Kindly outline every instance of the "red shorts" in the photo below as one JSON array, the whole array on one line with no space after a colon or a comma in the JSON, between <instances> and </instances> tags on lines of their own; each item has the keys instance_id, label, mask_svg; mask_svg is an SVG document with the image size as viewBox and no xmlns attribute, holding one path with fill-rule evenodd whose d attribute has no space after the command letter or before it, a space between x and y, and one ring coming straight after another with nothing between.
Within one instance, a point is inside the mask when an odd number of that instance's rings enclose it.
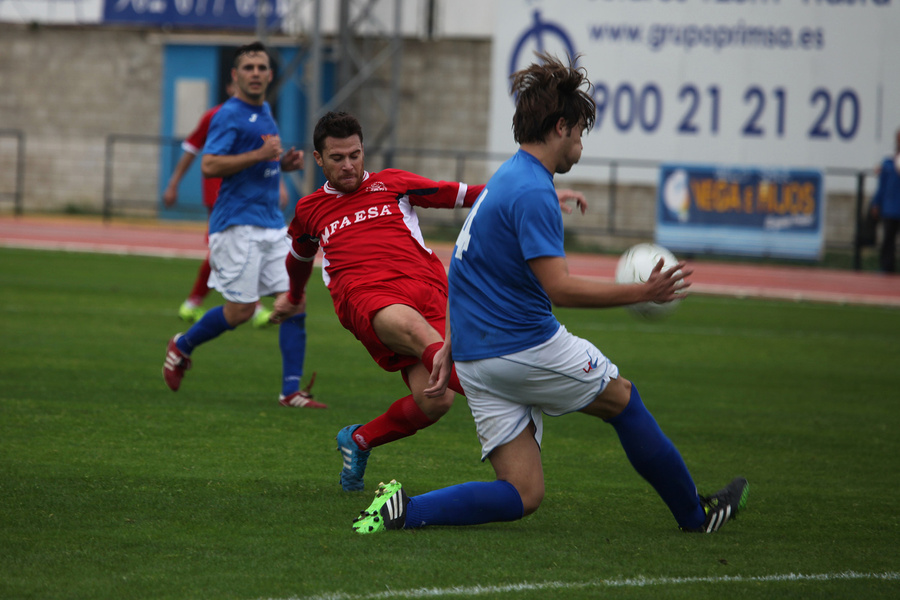
<instances>
[{"instance_id":1,"label":"red shorts","mask_svg":"<svg viewBox=\"0 0 900 600\"><path fill-rule=\"evenodd\" d=\"M429 284L405 278L356 287L335 304L336 313L342 325L359 339L378 365L386 371L396 371L419 362L419 357L398 354L387 347L379 340L372 325L372 319L378 311L392 304L400 304L409 306L417 310L443 337L445 330L445 323L447 304L447 291Z\"/></svg>"}]
</instances>

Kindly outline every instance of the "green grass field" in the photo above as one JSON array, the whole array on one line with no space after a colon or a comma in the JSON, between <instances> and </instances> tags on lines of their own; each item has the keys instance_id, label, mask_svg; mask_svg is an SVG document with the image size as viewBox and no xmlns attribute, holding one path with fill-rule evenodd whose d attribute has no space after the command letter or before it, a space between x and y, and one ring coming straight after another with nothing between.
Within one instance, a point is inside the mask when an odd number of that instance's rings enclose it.
<instances>
[{"instance_id":1,"label":"green grass field","mask_svg":"<svg viewBox=\"0 0 900 600\"><path fill-rule=\"evenodd\" d=\"M716 535L681 534L664 505L630 467L610 426L580 414L545 421L543 454L548 494L539 512L519 522L466 528L437 528L359 537L349 523L370 501L375 483L397 477L413 494L460 481L493 479L490 465L483 463L469 412L462 398L445 419L414 437L376 449L369 460L366 493L347 494L340 491L334 436L343 425L372 419L405 391L399 376L380 371L353 337L339 326L321 280L315 274L309 292L307 373L318 372L314 393L331 407L325 411L280 408L277 402L281 370L276 331L242 327L199 349L178 394L166 389L160 374L166 340L183 327L174 314L196 273L196 261L2 249L0 264L0 598L72 599L211 598L525 598L900 598L900 435L900 310L691 296L665 323L641 323L622 310L558 312L570 330L595 342L640 389L645 402L684 456L702 492L712 492L740 473L752 482L748 509Z\"/></svg>"}]
</instances>

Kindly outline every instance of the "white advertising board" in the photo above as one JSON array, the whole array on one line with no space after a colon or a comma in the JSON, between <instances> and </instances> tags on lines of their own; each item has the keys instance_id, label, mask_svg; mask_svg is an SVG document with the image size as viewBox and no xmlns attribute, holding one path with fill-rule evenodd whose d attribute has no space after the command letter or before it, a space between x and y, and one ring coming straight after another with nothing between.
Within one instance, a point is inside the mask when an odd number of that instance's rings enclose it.
<instances>
[{"instance_id":1,"label":"white advertising board","mask_svg":"<svg viewBox=\"0 0 900 600\"><path fill-rule=\"evenodd\" d=\"M514 107L508 91L509 74L533 61L536 49L562 57L569 53L580 54L579 65L586 68L598 107L595 128L585 139L585 157L789 167L872 169L883 156L893 151L894 133L900 125L900 78L896 64L900 51L900 0L501 0L496 13L492 68L490 151L503 153L515 151L510 127Z\"/></svg>"}]
</instances>

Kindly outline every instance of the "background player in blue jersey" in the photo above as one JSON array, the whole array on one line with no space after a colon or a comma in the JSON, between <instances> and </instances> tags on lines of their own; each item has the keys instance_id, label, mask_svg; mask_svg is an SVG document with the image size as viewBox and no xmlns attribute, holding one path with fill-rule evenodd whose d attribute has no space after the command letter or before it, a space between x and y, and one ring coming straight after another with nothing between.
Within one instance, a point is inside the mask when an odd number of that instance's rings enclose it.
<instances>
[{"instance_id":1,"label":"background player in blue jersey","mask_svg":"<svg viewBox=\"0 0 900 600\"><path fill-rule=\"evenodd\" d=\"M894 155L885 158L877 170L878 176L878 185L870 206L871 214L876 220L880 219L883 223L883 235L879 258L881 271L888 273L896 272L896 238L900 230L900 128L895 134L895 148Z\"/></svg>"},{"instance_id":2,"label":"background player in blue jersey","mask_svg":"<svg viewBox=\"0 0 900 600\"><path fill-rule=\"evenodd\" d=\"M281 172L303 168L303 153L295 149L283 151L278 129L265 95L273 76L269 54L263 44L256 42L240 47L235 54L232 77L236 87L235 95L224 103L211 121L201 166L204 177L222 177L221 187L209 221L210 261L214 286L226 300L225 305L211 309L185 333L175 335L168 343L163 370L165 382L174 391L178 390L185 372L191 365L190 355L196 347L249 320L261 295L273 295L289 290L289 279L283 262L288 249L283 215L279 207ZM306 343L304 299L296 307L296 313L281 321L279 336L283 365L283 379L279 401L286 406L324 408L323 404L314 401L309 391L300 389Z\"/></svg>"},{"instance_id":3,"label":"background player in blue jersey","mask_svg":"<svg viewBox=\"0 0 900 600\"><path fill-rule=\"evenodd\" d=\"M716 531L745 505L749 489L746 479L737 478L711 497L700 497L681 456L643 404L637 389L596 346L567 332L551 312L552 305L572 307L608 307L648 301L671 302L689 285L684 262L664 273L661 260L646 283L617 285L570 276L563 246L563 226L553 185L554 173L567 173L582 155L582 134L593 126L596 112L586 72L542 54L540 63L514 74L512 89L517 98L512 130L521 149L497 170L473 206L459 236L449 271L449 317L451 332L435 361L429 393L438 393L445 387L452 356L482 443L482 458L490 460L496 474L496 481L464 483L410 498L396 480L379 488L374 502L353 524L358 533L433 525L466 525L519 519L537 510L545 495L540 450L543 414L557 416L578 411L603 419L614 428L631 464L656 490L684 531Z\"/></svg>"}]
</instances>

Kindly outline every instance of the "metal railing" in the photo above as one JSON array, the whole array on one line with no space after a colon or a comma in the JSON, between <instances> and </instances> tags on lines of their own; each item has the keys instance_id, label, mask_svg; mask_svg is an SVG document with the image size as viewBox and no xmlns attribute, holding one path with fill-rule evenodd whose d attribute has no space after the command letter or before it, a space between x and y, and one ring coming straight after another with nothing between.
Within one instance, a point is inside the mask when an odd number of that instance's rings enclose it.
<instances>
[{"instance_id":1,"label":"metal railing","mask_svg":"<svg viewBox=\"0 0 900 600\"><path fill-rule=\"evenodd\" d=\"M0 129L0 171L7 173L13 173L12 181L14 181L12 189L8 190L0 186L0 201L11 199L14 206L14 214L19 215L23 214L25 169L26 165L25 144L25 135L23 131L12 129ZM12 152L8 153L4 150L10 140L13 147ZM7 161L7 156L13 157L11 161Z\"/></svg>"},{"instance_id":2,"label":"metal railing","mask_svg":"<svg viewBox=\"0 0 900 600\"><path fill-rule=\"evenodd\" d=\"M611 236L652 239L655 225L655 183L644 185L643 193L635 193L643 186L622 182L622 171L646 171L645 180L653 181L652 173L659 169L663 161L583 157L579 163L579 173L586 167L605 170L605 176L596 181L578 180L578 187L591 187L591 197L598 200L591 220L566 220L567 233L579 236ZM106 137L103 195L103 219L108 220L120 212L135 211L158 214L160 204L159 193L159 168L169 173L180 155L180 139L160 136L111 134ZM508 154L451 149L393 148L367 150L367 167L371 172L391 167L427 174L430 178L483 183L498 165L508 158ZM854 251L854 268L861 269L860 229L866 204L866 180L873 172L842 168L826 168L821 170L826 177L855 179L855 191L843 195L846 199L855 195L855 204L850 210L840 238L826 241L829 248ZM303 189L302 179L321 176L311 157L307 157L308 170L301 175L291 172L296 189ZM460 225L465 216L455 211L430 211L436 213L454 213L450 215L426 216L421 219L425 225L433 218L450 218L449 225ZM161 165L164 144L171 148L170 164ZM196 215L199 220L206 216L205 209L198 206ZM852 189L853 184L841 187Z\"/></svg>"},{"instance_id":3,"label":"metal railing","mask_svg":"<svg viewBox=\"0 0 900 600\"><path fill-rule=\"evenodd\" d=\"M164 167L160 164L163 146L170 146L174 159L167 172L171 172L180 153L180 139L149 135L121 134L108 134L105 141L103 185L102 216L104 221L110 221L120 208L143 212L156 212L159 207L159 169Z\"/></svg>"}]
</instances>

